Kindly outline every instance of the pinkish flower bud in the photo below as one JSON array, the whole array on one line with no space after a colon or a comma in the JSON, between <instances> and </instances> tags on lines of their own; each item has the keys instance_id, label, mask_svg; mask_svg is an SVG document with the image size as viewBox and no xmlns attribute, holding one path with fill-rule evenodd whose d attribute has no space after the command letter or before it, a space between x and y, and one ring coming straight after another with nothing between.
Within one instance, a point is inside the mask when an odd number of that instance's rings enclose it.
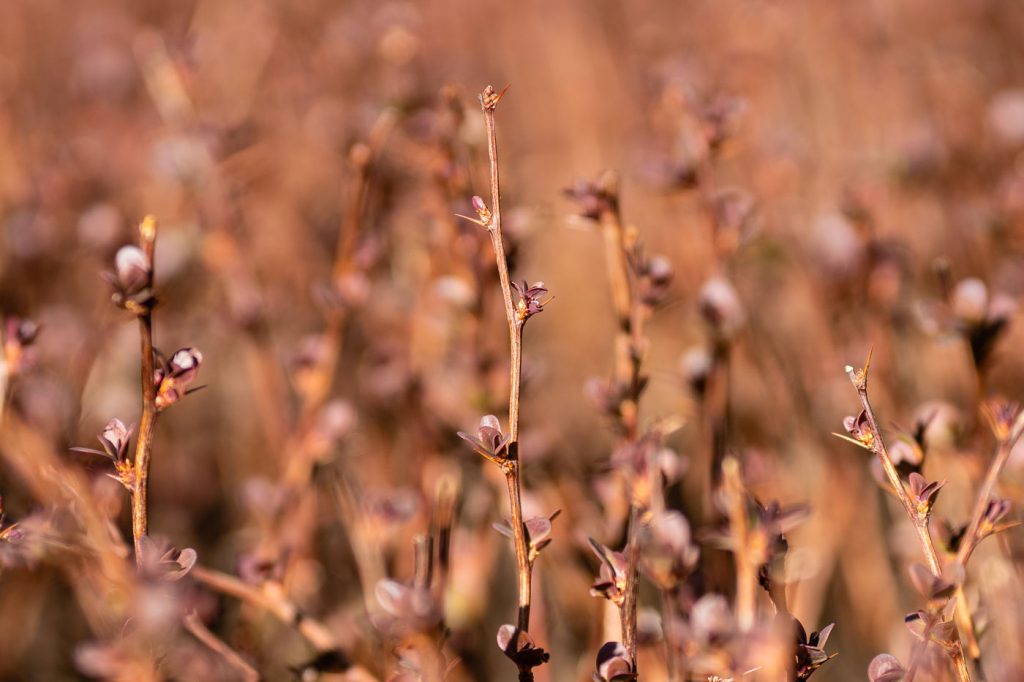
<instances>
[{"instance_id":1,"label":"pinkish flower bud","mask_svg":"<svg viewBox=\"0 0 1024 682\"><path fill-rule=\"evenodd\" d=\"M745 323L745 313L736 291L729 281L720 277L716 277L707 281L702 288L699 295L700 310L706 321L710 324L717 334L727 340L732 338Z\"/></svg>"},{"instance_id":2,"label":"pinkish flower bud","mask_svg":"<svg viewBox=\"0 0 1024 682\"><path fill-rule=\"evenodd\" d=\"M136 293L149 284L151 269L150 261L144 252L138 247L130 245L120 248L115 257L115 272L118 283L126 295Z\"/></svg>"},{"instance_id":3,"label":"pinkish flower bud","mask_svg":"<svg viewBox=\"0 0 1024 682\"><path fill-rule=\"evenodd\" d=\"M976 324L985 320L988 307L988 293L986 285L978 278L967 278L957 284L951 296L951 304L954 315L959 319L969 324Z\"/></svg>"}]
</instances>

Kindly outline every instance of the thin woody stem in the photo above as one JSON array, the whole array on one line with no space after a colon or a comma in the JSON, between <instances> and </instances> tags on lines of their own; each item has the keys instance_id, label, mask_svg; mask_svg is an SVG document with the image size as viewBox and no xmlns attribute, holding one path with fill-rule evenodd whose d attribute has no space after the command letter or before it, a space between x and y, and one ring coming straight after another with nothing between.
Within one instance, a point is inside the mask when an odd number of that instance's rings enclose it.
<instances>
[{"instance_id":1,"label":"thin woody stem","mask_svg":"<svg viewBox=\"0 0 1024 682\"><path fill-rule=\"evenodd\" d=\"M518 582L518 603L517 630L524 633L529 630L532 567L529 558L528 535L523 518L521 499L521 473L518 449L518 431L522 352L522 333L523 321L517 313L513 299L507 261L502 240L499 173L494 112L501 95L491 86L487 86L480 97L486 125L490 169L491 211L487 226L494 251L509 332L510 346L509 432L508 457L502 468L506 477L516 557ZM533 680L532 671L529 666L519 665L519 680Z\"/></svg>"},{"instance_id":2,"label":"thin woody stem","mask_svg":"<svg viewBox=\"0 0 1024 682\"><path fill-rule=\"evenodd\" d=\"M154 428L157 415L153 341L152 304L144 304L137 313L140 332L142 411L134 459L134 481L132 491L132 526L136 563L142 565L141 540L148 534L148 484ZM146 287L153 287L155 259L156 220L151 216L146 216L139 227L140 245L149 262L149 280Z\"/></svg>"},{"instance_id":3,"label":"thin woody stem","mask_svg":"<svg viewBox=\"0 0 1024 682\"><path fill-rule=\"evenodd\" d=\"M615 380L624 391L618 405L619 426L624 442L635 443L639 436L638 413L641 384L640 380L642 332L644 312L637 298L629 266L627 235L621 218L618 177L608 171L602 176L601 183L606 195L606 202L598 218L604 241L606 266L617 327L614 366ZM633 498L632 489L629 494L631 502L627 529L625 594L620 610L620 625L623 645L628 654L635 673L637 670L636 639L636 617L639 580L639 551L637 537L642 521L643 511ZM651 482L652 495L661 485Z\"/></svg>"},{"instance_id":4,"label":"thin woody stem","mask_svg":"<svg viewBox=\"0 0 1024 682\"><path fill-rule=\"evenodd\" d=\"M930 533L927 514L919 512L910 498L887 451L868 397L867 387L870 353L865 366L860 372L849 366L845 369L857 392L872 435L870 446L872 451L878 457L889 480L914 527L930 570L935 577L942 578L942 569ZM971 676L967 668L958 629L954 625L955 639L950 655L960 682L970 682ZM908 673L906 682L913 682L913 674ZM927 646L926 639L923 646Z\"/></svg>"},{"instance_id":5,"label":"thin woody stem","mask_svg":"<svg viewBox=\"0 0 1024 682\"><path fill-rule=\"evenodd\" d=\"M1024 413L1022 413L999 441L991 463L976 499L973 511L956 556L956 560L961 566L965 567L979 542L979 529L992 497L994 488L1011 452L1024 430ZM958 585L953 597L956 601L954 617L964 630L968 651L975 663L976 668L981 675L980 650L974 631L973 623L962 586ZM954 664L961 665L955 658Z\"/></svg>"},{"instance_id":6,"label":"thin woody stem","mask_svg":"<svg viewBox=\"0 0 1024 682\"><path fill-rule=\"evenodd\" d=\"M227 664L237 671L245 681L254 681L259 679L259 673L240 655L208 629L195 612L193 611L183 617L182 621L185 628L198 640L214 652L221 656Z\"/></svg>"},{"instance_id":7,"label":"thin woody stem","mask_svg":"<svg viewBox=\"0 0 1024 682\"><path fill-rule=\"evenodd\" d=\"M677 611L676 599L677 595L674 589L661 591L663 637L666 647L666 670L668 682L679 682L682 678L679 671L679 666L676 654L674 627Z\"/></svg>"},{"instance_id":8,"label":"thin woody stem","mask_svg":"<svg viewBox=\"0 0 1024 682\"><path fill-rule=\"evenodd\" d=\"M625 594L620 612L620 616L623 644L629 656L634 672L638 670L637 661L636 641L637 625L637 605L639 585L639 547L637 539L638 530L641 522L641 510L637 504L631 504L630 511L626 553L626 575Z\"/></svg>"},{"instance_id":9,"label":"thin woody stem","mask_svg":"<svg viewBox=\"0 0 1024 682\"><path fill-rule=\"evenodd\" d=\"M957 560L961 565L965 565L980 539L976 537L1000 474L1005 465L1014 446L1024 430L1024 413L1017 419L1007 436L1000 441L983 483L979 491L971 517L970 521L957 554Z\"/></svg>"},{"instance_id":10,"label":"thin woody stem","mask_svg":"<svg viewBox=\"0 0 1024 682\"><path fill-rule=\"evenodd\" d=\"M192 578L212 589L258 607L274 616L284 624L294 627L318 653L338 649L337 639L327 626L305 614L287 598L283 591L271 583L259 587L248 584L233 576L195 564L189 574Z\"/></svg>"},{"instance_id":11,"label":"thin woody stem","mask_svg":"<svg viewBox=\"0 0 1024 682\"><path fill-rule=\"evenodd\" d=\"M930 570L936 577L942 577L942 570L929 532L927 516L919 513L909 496L889 455L877 423L867 392L867 367L861 372L856 372L852 367L848 367L847 372L857 392L872 434L870 446L872 451L879 459L890 483L915 528L917 535Z\"/></svg>"}]
</instances>

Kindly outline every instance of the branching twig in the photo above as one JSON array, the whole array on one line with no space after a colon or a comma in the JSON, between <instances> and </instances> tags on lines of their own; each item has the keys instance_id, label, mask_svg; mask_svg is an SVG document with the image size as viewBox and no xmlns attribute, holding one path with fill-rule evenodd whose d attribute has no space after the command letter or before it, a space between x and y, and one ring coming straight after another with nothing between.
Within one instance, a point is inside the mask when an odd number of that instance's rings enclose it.
<instances>
[{"instance_id":1,"label":"branching twig","mask_svg":"<svg viewBox=\"0 0 1024 682\"><path fill-rule=\"evenodd\" d=\"M970 521L965 532L956 557L958 563L965 566L979 541L978 532L990 501L999 476L1007 461L1012 450L1024 431L1024 412L1022 412L1004 438L1000 439L994 456L977 497Z\"/></svg>"},{"instance_id":2,"label":"branching twig","mask_svg":"<svg viewBox=\"0 0 1024 682\"><path fill-rule=\"evenodd\" d=\"M845 369L858 394L871 435L869 446L871 450L879 459L892 486L914 527L930 570L936 578L942 578L942 570L929 530L929 510L922 511L915 506L901 480L893 462L886 448L868 397L867 387L871 356L870 352L863 368L858 370L848 365ZM958 631L954 625L955 636L950 654L960 682L969 682L971 678L966 663ZM913 675L908 674L906 682L913 682ZM927 638L924 643L927 647Z\"/></svg>"},{"instance_id":3,"label":"branching twig","mask_svg":"<svg viewBox=\"0 0 1024 682\"><path fill-rule=\"evenodd\" d=\"M183 617L182 621L185 628L205 646L222 657L226 663L239 672L243 680L250 681L259 680L259 674L246 660L207 628L195 612L193 611Z\"/></svg>"}]
</instances>

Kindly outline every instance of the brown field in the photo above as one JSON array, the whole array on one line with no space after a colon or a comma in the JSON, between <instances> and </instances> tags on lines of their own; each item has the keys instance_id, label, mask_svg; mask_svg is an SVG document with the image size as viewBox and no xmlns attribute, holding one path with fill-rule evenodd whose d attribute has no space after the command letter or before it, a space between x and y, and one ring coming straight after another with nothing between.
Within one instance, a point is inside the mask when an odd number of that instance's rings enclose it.
<instances>
[{"instance_id":1,"label":"brown field","mask_svg":"<svg viewBox=\"0 0 1024 682\"><path fill-rule=\"evenodd\" d=\"M1024 359L1019 304L1024 292L1024 5L1017 0L562 1L0 0L0 680L529 680L560 682L763 680L1024 680L1024 534L1017 526L1024 494Z\"/></svg>"}]
</instances>

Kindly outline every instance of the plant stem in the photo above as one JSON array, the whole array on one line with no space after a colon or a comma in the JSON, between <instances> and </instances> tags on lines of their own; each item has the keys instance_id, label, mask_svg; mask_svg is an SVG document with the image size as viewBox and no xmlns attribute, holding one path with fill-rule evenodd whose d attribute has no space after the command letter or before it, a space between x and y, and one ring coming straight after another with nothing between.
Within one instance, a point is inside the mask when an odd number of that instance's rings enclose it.
<instances>
[{"instance_id":1,"label":"plant stem","mask_svg":"<svg viewBox=\"0 0 1024 682\"><path fill-rule=\"evenodd\" d=\"M914 527L930 570L937 577L942 577L942 570L929 531L927 517L919 513L910 498L888 453L869 400L867 389L867 365L860 374L851 367L847 367L847 372L857 392L872 434L871 450L879 459L891 485Z\"/></svg>"},{"instance_id":2,"label":"plant stem","mask_svg":"<svg viewBox=\"0 0 1024 682\"><path fill-rule=\"evenodd\" d=\"M666 669L668 682L678 682L681 678L679 673L674 640L674 622L676 618L677 608L676 602L677 596L675 589L661 590L662 608L662 623L663 637L666 647Z\"/></svg>"},{"instance_id":3,"label":"plant stem","mask_svg":"<svg viewBox=\"0 0 1024 682\"><path fill-rule=\"evenodd\" d=\"M638 672L637 667L636 637L637 625L637 605L639 585L639 548L637 537L642 511L638 505L631 504L628 524L626 554L627 558L625 592L620 614L622 637L622 643L630 658L634 673Z\"/></svg>"},{"instance_id":4,"label":"plant stem","mask_svg":"<svg viewBox=\"0 0 1024 682\"><path fill-rule=\"evenodd\" d=\"M294 627L317 652L325 652L339 648L337 639L326 625L306 615L288 599L281 588L272 583L268 583L261 588L248 584L233 576L201 566L196 564L189 573L192 578L212 589L254 605L268 612L284 624Z\"/></svg>"},{"instance_id":5,"label":"plant stem","mask_svg":"<svg viewBox=\"0 0 1024 682\"><path fill-rule=\"evenodd\" d=\"M134 460L135 478L132 491L132 526L136 563L142 565L141 540L148 533L148 484L154 428L157 415L153 341L152 304L145 304L138 312L140 333L142 410ZM149 262L149 277L148 288L153 287L155 262L155 244L157 224L153 216L146 216L139 227L140 245Z\"/></svg>"},{"instance_id":6,"label":"plant stem","mask_svg":"<svg viewBox=\"0 0 1024 682\"><path fill-rule=\"evenodd\" d=\"M991 498L999 476L1006 463L1013 448L1024 430L1024 413L1017 419L1006 438L1000 441L977 497L970 521L957 554L957 560L961 565L965 565L979 541L977 534Z\"/></svg>"},{"instance_id":7,"label":"plant stem","mask_svg":"<svg viewBox=\"0 0 1024 682\"><path fill-rule=\"evenodd\" d=\"M935 577L942 578L942 571L929 530L927 514L919 513L909 496L887 451L869 400L867 391L868 371L870 364L870 353L865 366L860 372L849 366L845 369L857 392L872 434L871 449L879 459L887 476L907 514L913 524L930 570ZM971 678L964 657L958 629L954 625L955 641L950 655L960 682L970 682ZM908 673L906 682L913 682L913 674ZM923 645L927 646L927 638Z\"/></svg>"},{"instance_id":8,"label":"plant stem","mask_svg":"<svg viewBox=\"0 0 1024 682\"><path fill-rule=\"evenodd\" d=\"M249 681L259 680L259 673L240 655L208 629L195 612L193 611L183 617L182 621L185 628L205 646L222 657L226 663L236 670L244 680Z\"/></svg>"},{"instance_id":9,"label":"plant stem","mask_svg":"<svg viewBox=\"0 0 1024 682\"><path fill-rule=\"evenodd\" d=\"M757 573L759 562L751 556L750 542L751 540L745 500L746 492L743 485L738 461L733 457L727 457L722 463L723 489L726 501L729 529L734 549L736 572L736 607L737 621L741 631L746 632L753 628L756 618L756 609Z\"/></svg>"},{"instance_id":10,"label":"plant stem","mask_svg":"<svg viewBox=\"0 0 1024 682\"><path fill-rule=\"evenodd\" d=\"M494 112L501 97L490 84L480 96L486 127L490 168L491 214L487 226L494 251L508 327L510 343L509 433L508 458L503 467L508 491L518 576L518 603L517 630L528 633L530 616L532 567L529 558L528 535L523 518L521 499L521 471L518 448L518 432L522 352L522 333L523 321L517 314L513 299L507 261L504 249L501 229L499 173ZM519 665L519 677L521 681L534 680L530 666Z\"/></svg>"},{"instance_id":11,"label":"plant stem","mask_svg":"<svg viewBox=\"0 0 1024 682\"><path fill-rule=\"evenodd\" d=\"M639 437L639 402L642 386L640 374L642 361L642 330L645 311L637 296L630 271L628 256L630 247L620 213L618 177L609 171L600 180L607 199L598 219L604 239L606 264L617 328L615 343L614 375L617 388L622 391L617 411L621 435L626 444L635 444ZM636 616L639 581L639 549L637 539L644 511L635 498L632 477L630 472L627 483L630 506L625 554L627 560L625 594L620 610L620 624L622 643L630 658L634 673L637 672L636 637ZM660 481L650 480L651 495L660 494ZM651 479L656 476L651 468Z\"/></svg>"}]
</instances>

